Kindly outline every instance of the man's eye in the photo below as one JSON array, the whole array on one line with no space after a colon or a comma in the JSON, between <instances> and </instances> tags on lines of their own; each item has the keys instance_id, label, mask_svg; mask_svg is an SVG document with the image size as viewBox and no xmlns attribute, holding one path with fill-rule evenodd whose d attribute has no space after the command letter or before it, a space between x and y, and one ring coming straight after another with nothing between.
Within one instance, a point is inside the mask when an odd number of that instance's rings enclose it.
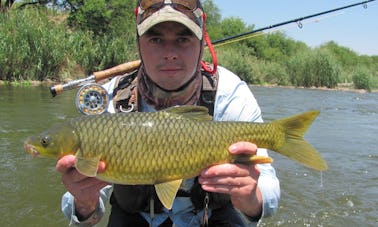
<instances>
[{"instance_id":1,"label":"man's eye","mask_svg":"<svg viewBox=\"0 0 378 227\"><path fill-rule=\"evenodd\" d=\"M188 38L184 37L181 37L177 39L177 42L181 44L186 43L190 41Z\"/></svg>"},{"instance_id":2,"label":"man's eye","mask_svg":"<svg viewBox=\"0 0 378 227\"><path fill-rule=\"evenodd\" d=\"M150 41L151 43L158 44L162 42L162 39L157 37L153 37L155 38L151 38Z\"/></svg>"}]
</instances>

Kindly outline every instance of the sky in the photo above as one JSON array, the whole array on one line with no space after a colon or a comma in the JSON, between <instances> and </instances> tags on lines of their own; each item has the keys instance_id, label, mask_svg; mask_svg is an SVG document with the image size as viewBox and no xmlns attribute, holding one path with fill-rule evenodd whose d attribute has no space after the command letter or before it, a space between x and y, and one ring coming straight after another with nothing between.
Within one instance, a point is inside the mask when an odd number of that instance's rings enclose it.
<instances>
[{"instance_id":1,"label":"sky","mask_svg":"<svg viewBox=\"0 0 378 227\"><path fill-rule=\"evenodd\" d=\"M309 47L316 47L329 41L334 41L339 45L348 48L361 55L378 55L378 0L368 3L366 9L360 5L302 21L303 26L300 30L295 22L278 28L290 38L306 43ZM286 1L276 0L213 0L220 10L222 18L231 17L239 17L246 25L254 25L254 29L261 28L286 21L311 15L338 8L356 3L363 2L363 0L290 0Z\"/></svg>"}]
</instances>

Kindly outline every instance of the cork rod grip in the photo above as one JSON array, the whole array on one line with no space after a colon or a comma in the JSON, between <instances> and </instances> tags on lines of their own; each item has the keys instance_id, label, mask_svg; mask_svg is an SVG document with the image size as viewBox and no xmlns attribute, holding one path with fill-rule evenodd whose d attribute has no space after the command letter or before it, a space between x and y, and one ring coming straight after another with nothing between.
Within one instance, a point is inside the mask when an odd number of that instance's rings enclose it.
<instances>
[{"instance_id":1,"label":"cork rod grip","mask_svg":"<svg viewBox=\"0 0 378 227\"><path fill-rule=\"evenodd\" d=\"M141 61L139 60L135 60L135 61L124 63L102 71L94 72L93 74L95 77L95 81L97 82L115 75L120 75L136 70L140 65Z\"/></svg>"}]
</instances>

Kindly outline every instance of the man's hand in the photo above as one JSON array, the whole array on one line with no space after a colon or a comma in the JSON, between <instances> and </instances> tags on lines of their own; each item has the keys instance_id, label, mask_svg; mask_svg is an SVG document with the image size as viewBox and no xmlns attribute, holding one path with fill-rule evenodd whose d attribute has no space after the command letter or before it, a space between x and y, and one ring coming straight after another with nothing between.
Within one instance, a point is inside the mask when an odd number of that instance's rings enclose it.
<instances>
[{"instance_id":1,"label":"man's hand","mask_svg":"<svg viewBox=\"0 0 378 227\"><path fill-rule=\"evenodd\" d=\"M211 192L224 193L231 195L231 200L235 208L237 208L249 216L254 217L259 217L262 212L262 196L257 184L260 173L256 165L230 164L223 164L219 165L216 165L203 170L199 178L199 182L204 190ZM229 152L232 154L256 154L257 150L257 146L255 144L247 142L239 142L229 146Z\"/></svg>"},{"instance_id":2,"label":"man's hand","mask_svg":"<svg viewBox=\"0 0 378 227\"><path fill-rule=\"evenodd\" d=\"M67 155L58 160L56 165L56 169L62 174L62 183L66 188L74 197L75 206L78 217L83 220L87 218L96 208L99 201L99 197L100 195L99 191L109 183L96 179L98 178L84 176L78 172L74 166L76 157L72 155ZM103 172L105 169L105 163L100 161L98 172Z\"/></svg>"}]
</instances>

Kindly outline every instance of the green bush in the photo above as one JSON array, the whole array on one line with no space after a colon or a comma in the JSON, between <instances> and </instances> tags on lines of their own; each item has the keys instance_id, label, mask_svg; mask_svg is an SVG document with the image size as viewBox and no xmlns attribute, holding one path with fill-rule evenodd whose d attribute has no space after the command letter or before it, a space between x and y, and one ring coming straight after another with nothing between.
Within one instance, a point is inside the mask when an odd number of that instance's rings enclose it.
<instances>
[{"instance_id":1,"label":"green bush","mask_svg":"<svg viewBox=\"0 0 378 227\"><path fill-rule=\"evenodd\" d=\"M248 83L257 84L261 84L263 81L263 74L261 70L261 64L259 64L257 58L247 55L245 48L244 50L237 44L233 44L227 47L223 47L217 50L217 56L219 63L219 65L223 66L227 68L239 76L240 78ZM206 59L210 59L208 56Z\"/></svg>"},{"instance_id":2,"label":"green bush","mask_svg":"<svg viewBox=\"0 0 378 227\"><path fill-rule=\"evenodd\" d=\"M288 59L287 64L290 82L292 85L299 86L304 86L305 82L304 81L304 77L310 75L310 73L308 70L308 63L310 56L309 58L310 53L308 52L302 52L302 53L295 55L292 57Z\"/></svg>"},{"instance_id":3,"label":"green bush","mask_svg":"<svg viewBox=\"0 0 378 227\"><path fill-rule=\"evenodd\" d=\"M286 66L280 63L274 62L266 62L265 65L263 72L264 70L264 82L271 84L281 85L282 86L289 85L289 77L287 71Z\"/></svg>"},{"instance_id":4,"label":"green bush","mask_svg":"<svg viewBox=\"0 0 378 227\"><path fill-rule=\"evenodd\" d=\"M363 68L359 68L354 72L353 76L353 80L354 86L356 89L364 89L368 91L371 91L372 86L371 83L371 72Z\"/></svg>"},{"instance_id":5,"label":"green bush","mask_svg":"<svg viewBox=\"0 0 378 227\"><path fill-rule=\"evenodd\" d=\"M372 91L374 88L374 90L378 89L378 70L371 78L371 85Z\"/></svg>"},{"instance_id":6,"label":"green bush","mask_svg":"<svg viewBox=\"0 0 378 227\"><path fill-rule=\"evenodd\" d=\"M91 31L81 31L76 34L72 36L70 40L72 48L71 56L74 60L78 64L88 73L100 70L111 67L124 62L138 59L138 56L136 46L135 37L133 34L126 36L119 37L115 37L115 38L110 35L97 36L93 37Z\"/></svg>"},{"instance_id":7,"label":"green bush","mask_svg":"<svg viewBox=\"0 0 378 227\"><path fill-rule=\"evenodd\" d=\"M333 56L322 50L316 50L314 51L309 51L295 56L289 59L287 63L291 83L297 86L312 87L325 87L332 88L336 87L339 81L339 77L341 73L341 68Z\"/></svg>"},{"instance_id":8,"label":"green bush","mask_svg":"<svg viewBox=\"0 0 378 227\"><path fill-rule=\"evenodd\" d=\"M0 79L7 80L41 80L49 78L56 78L59 71L60 64L65 60L65 52L60 51L67 48L67 44L65 41L65 26L57 26L51 22L47 16L47 10L17 10L8 13L0 14L0 67Z\"/></svg>"},{"instance_id":9,"label":"green bush","mask_svg":"<svg viewBox=\"0 0 378 227\"><path fill-rule=\"evenodd\" d=\"M315 77L315 84L313 84L317 87L324 87L332 88L336 87L339 81L339 76L341 72L340 67L335 58L329 53L328 52L319 50L320 51L315 51L315 56L313 60L312 69L313 72Z\"/></svg>"}]
</instances>

